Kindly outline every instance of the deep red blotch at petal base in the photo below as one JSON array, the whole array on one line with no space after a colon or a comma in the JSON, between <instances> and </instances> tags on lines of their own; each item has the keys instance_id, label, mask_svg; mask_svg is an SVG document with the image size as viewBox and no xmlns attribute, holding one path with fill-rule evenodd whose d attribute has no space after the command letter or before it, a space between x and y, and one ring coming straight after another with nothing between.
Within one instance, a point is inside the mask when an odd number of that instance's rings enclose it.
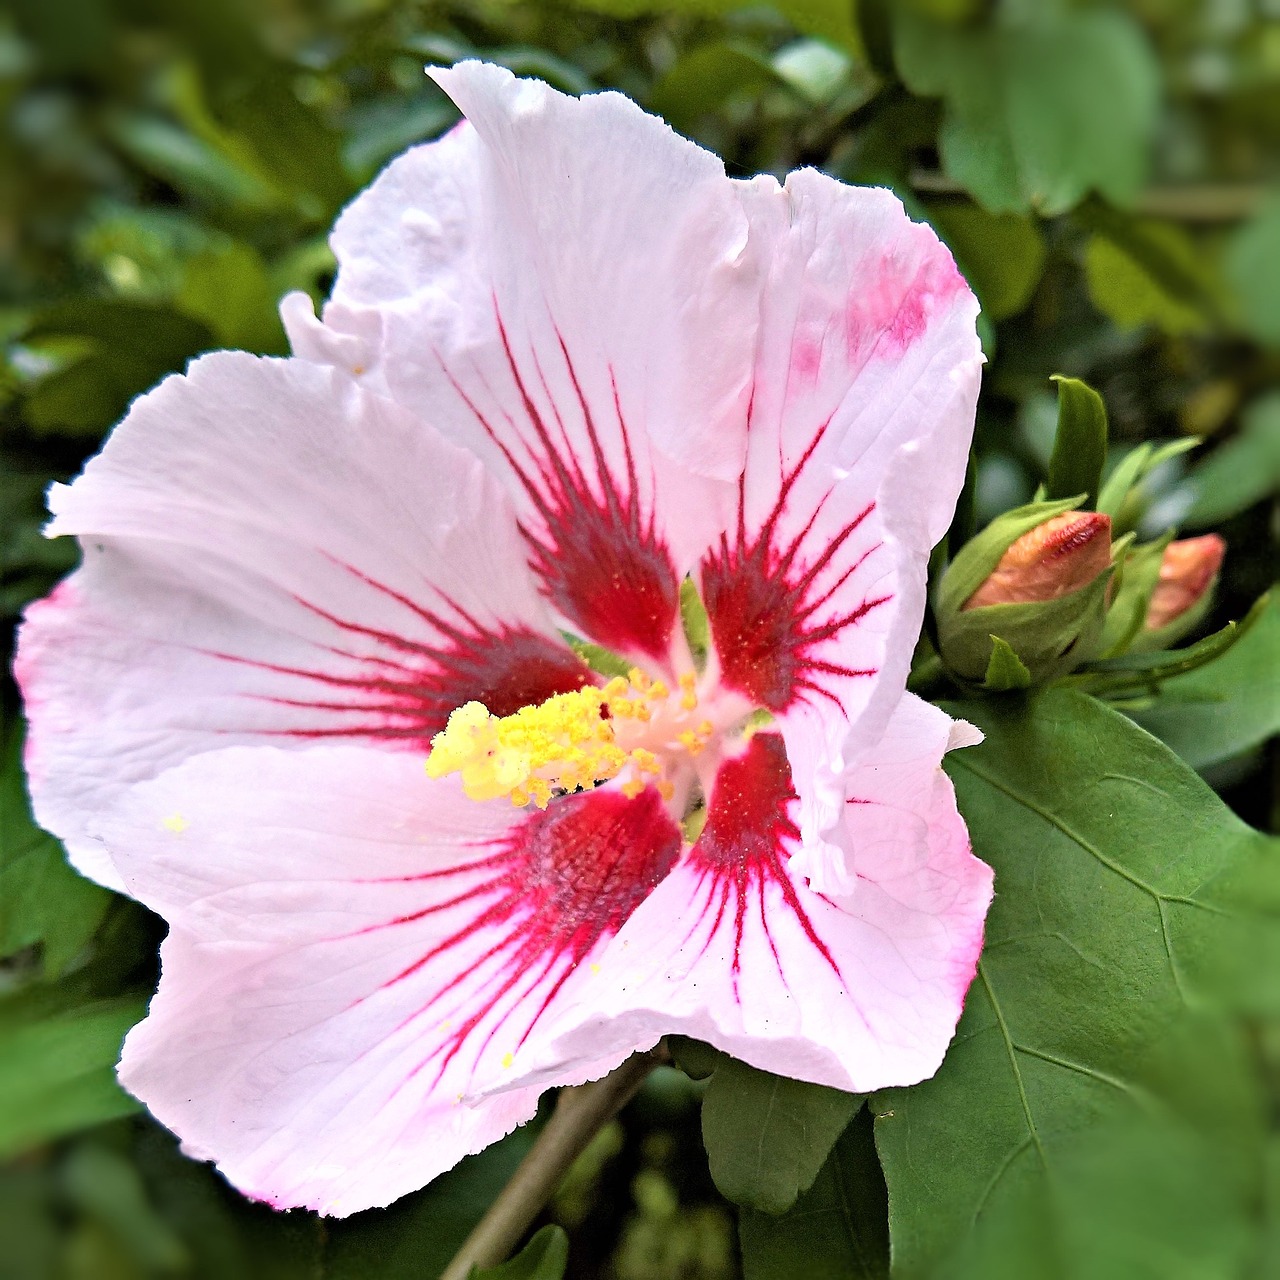
<instances>
[{"instance_id":1,"label":"deep red blotch at petal base","mask_svg":"<svg viewBox=\"0 0 1280 1280\"><path fill-rule=\"evenodd\" d=\"M840 706L840 701L823 685L823 677L854 678L876 675L873 669L856 669L821 658L811 651L890 600L891 596L866 597L855 607L819 620L818 616L875 548L865 551L853 564L836 571L832 562L874 509L868 505L839 529L812 563L801 563L800 549L818 514L784 547L775 546L778 523L794 483L814 452L820 434L784 482L773 510L757 535L748 537L741 517L745 497L740 489L738 530L734 542L724 533L719 546L704 559L700 574L703 596L724 683L746 694L752 701L778 714L808 696L822 696ZM834 581L824 586L818 579L830 570L836 574Z\"/></svg>"},{"instance_id":2,"label":"deep red blotch at petal base","mask_svg":"<svg viewBox=\"0 0 1280 1280\"><path fill-rule=\"evenodd\" d=\"M581 418L587 448L575 448L566 430L563 411L552 394L536 351L526 356L527 369L518 361L495 297L495 319L505 361L526 426L519 430L512 415L504 415L526 457L519 457L510 440L480 408L441 358L441 365L459 397L501 453L524 490L539 520L520 524L530 548L529 566L539 578L543 595L588 638L622 653L642 653L663 662L679 608L679 581L668 550L657 534L653 513L642 512L638 477L627 425L615 387L611 404L623 448L625 477L615 476L605 455L593 409L585 395L567 345L557 329L557 357L572 391L572 404L562 408ZM546 409L535 401L534 374Z\"/></svg>"},{"instance_id":3,"label":"deep red blotch at petal base","mask_svg":"<svg viewBox=\"0 0 1280 1280\"><path fill-rule=\"evenodd\" d=\"M760 921L781 974L780 956L771 936L766 892L775 888L814 947L839 977L839 967L811 923L786 867L786 844L800 835L788 811L796 797L784 741L777 733L756 733L742 756L725 761L717 773L705 827L691 853L691 863L701 871L701 885L708 889L703 915L714 911L708 942L732 912L734 935L733 978L736 995L742 939L751 897L755 896Z\"/></svg>"},{"instance_id":4,"label":"deep red blotch at petal base","mask_svg":"<svg viewBox=\"0 0 1280 1280\"><path fill-rule=\"evenodd\" d=\"M472 904L469 922L391 980L392 986L418 974L476 935L492 935L495 941L419 1008L411 1018L450 1016L456 1023L446 1040L420 1064L418 1071L434 1065L441 1074L479 1027L486 1046L517 1013L523 1024L509 1033L521 1045L570 976L602 939L612 937L675 865L682 839L656 790L648 788L633 800L610 788L564 797L515 826L496 851L478 864L427 874L421 878L467 877L481 868L481 881L419 913L388 922L383 928L409 923L465 903ZM451 993L474 978L482 981L480 999L472 992L465 997L466 1014L460 1021L447 1002Z\"/></svg>"},{"instance_id":5,"label":"deep red blotch at petal base","mask_svg":"<svg viewBox=\"0 0 1280 1280\"><path fill-rule=\"evenodd\" d=\"M450 600L441 611L428 609L348 566L343 566L373 589L400 602L440 638L435 645L349 621L302 599L299 603L372 651L359 654L332 645L327 666L288 666L220 652L211 656L298 679L297 695L268 697L276 705L318 712L327 723L262 730L263 734L315 739L370 738L393 742L413 750L427 750L432 737L443 729L452 711L468 702L479 701L494 715L506 716L557 694L576 691L594 679L589 669L568 646L521 626L485 627Z\"/></svg>"}]
</instances>

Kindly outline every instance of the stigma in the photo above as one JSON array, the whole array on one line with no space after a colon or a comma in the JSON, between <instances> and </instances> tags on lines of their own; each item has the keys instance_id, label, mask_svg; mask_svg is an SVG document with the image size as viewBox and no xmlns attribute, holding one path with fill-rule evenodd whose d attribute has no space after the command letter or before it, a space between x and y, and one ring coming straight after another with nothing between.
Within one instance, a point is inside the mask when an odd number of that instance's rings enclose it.
<instances>
[{"instance_id":1,"label":"stigma","mask_svg":"<svg viewBox=\"0 0 1280 1280\"><path fill-rule=\"evenodd\" d=\"M694 673L682 674L675 692L637 668L624 677L615 677L607 683L557 695L503 717L494 716L480 701L469 702L451 712L445 729L433 737L425 769L432 779L459 772L465 794L477 802L508 797L514 805L545 808L556 795L587 789L618 778L624 795L634 797L652 783L666 801L676 790L670 776L684 758L700 755L714 736L713 723L697 715L699 701Z\"/></svg>"}]
</instances>

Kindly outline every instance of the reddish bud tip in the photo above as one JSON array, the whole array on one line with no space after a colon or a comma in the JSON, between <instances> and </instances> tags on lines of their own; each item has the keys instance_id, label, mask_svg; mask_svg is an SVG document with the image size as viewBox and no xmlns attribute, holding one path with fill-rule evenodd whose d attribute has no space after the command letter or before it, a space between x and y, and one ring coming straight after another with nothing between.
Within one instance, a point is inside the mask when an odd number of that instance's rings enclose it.
<instances>
[{"instance_id":1,"label":"reddish bud tip","mask_svg":"<svg viewBox=\"0 0 1280 1280\"><path fill-rule=\"evenodd\" d=\"M1100 513L1070 511L1056 516L1018 537L1006 550L994 570L962 606L962 610L1000 604L1041 602L1055 599L1084 588L1110 566L1110 517Z\"/></svg>"},{"instance_id":2,"label":"reddish bud tip","mask_svg":"<svg viewBox=\"0 0 1280 1280\"><path fill-rule=\"evenodd\" d=\"M1208 591L1220 568L1226 549L1225 541L1218 534L1209 534L1196 538L1171 542L1164 552L1159 571L1159 577L1148 608L1145 626L1150 631L1160 630L1192 608Z\"/></svg>"}]
</instances>

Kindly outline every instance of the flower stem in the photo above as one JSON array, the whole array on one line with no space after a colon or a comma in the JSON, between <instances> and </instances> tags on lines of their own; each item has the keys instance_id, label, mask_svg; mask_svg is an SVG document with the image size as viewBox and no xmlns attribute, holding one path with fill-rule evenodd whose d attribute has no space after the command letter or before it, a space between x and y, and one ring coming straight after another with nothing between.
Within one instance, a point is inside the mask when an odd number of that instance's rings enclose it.
<instances>
[{"instance_id":1,"label":"flower stem","mask_svg":"<svg viewBox=\"0 0 1280 1280\"><path fill-rule=\"evenodd\" d=\"M652 1069L669 1059L663 1047L633 1055L603 1079L561 1090L552 1114L520 1165L440 1276L440 1280L468 1280L474 1267L491 1267L506 1259L542 1210L573 1163L599 1131L632 1098Z\"/></svg>"}]
</instances>

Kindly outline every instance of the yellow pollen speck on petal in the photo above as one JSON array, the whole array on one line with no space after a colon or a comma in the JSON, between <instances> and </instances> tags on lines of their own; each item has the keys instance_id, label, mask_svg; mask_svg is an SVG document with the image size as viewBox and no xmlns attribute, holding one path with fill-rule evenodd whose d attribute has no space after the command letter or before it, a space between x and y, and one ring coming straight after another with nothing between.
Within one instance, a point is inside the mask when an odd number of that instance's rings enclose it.
<instances>
[{"instance_id":1,"label":"yellow pollen speck on petal","mask_svg":"<svg viewBox=\"0 0 1280 1280\"><path fill-rule=\"evenodd\" d=\"M175 813L162 819L161 826L165 829L176 834L180 834L189 828L190 824L181 814Z\"/></svg>"},{"instance_id":2,"label":"yellow pollen speck on petal","mask_svg":"<svg viewBox=\"0 0 1280 1280\"><path fill-rule=\"evenodd\" d=\"M502 1064L503 1069L509 1069L513 1064L514 1059L512 1054L509 1052L503 1056L501 1066Z\"/></svg>"},{"instance_id":3,"label":"yellow pollen speck on petal","mask_svg":"<svg viewBox=\"0 0 1280 1280\"><path fill-rule=\"evenodd\" d=\"M597 974L601 971L601 967L598 963L592 962L589 967L592 974Z\"/></svg>"}]
</instances>

